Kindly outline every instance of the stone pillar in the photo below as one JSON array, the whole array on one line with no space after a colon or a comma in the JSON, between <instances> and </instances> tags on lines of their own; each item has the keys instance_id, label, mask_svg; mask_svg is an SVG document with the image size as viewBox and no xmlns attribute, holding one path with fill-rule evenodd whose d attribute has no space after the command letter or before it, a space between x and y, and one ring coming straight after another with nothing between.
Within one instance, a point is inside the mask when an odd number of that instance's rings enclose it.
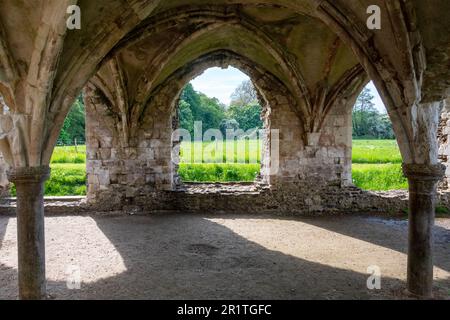
<instances>
[{"instance_id":1,"label":"stone pillar","mask_svg":"<svg viewBox=\"0 0 450 320\"><path fill-rule=\"evenodd\" d=\"M432 297L433 277L433 227L434 223L436 194L437 185L444 175L445 168L442 164L432 165L410 164L403 164L403 171L409 182L409 242L408 253L407 286L409 292L419 297L428 298Z\"/></svg>"},{"instance_id":2,"label":"stone pillar","mask_svg":"<svg viewBox=\"0 0 450 320\"><path fill-rule=\"evenodd\" d=\"M45 269L45 249L44 226L44 182L49 178L50 172L50 168L47 166L43 167L19 168L11 169L8 173L8 177L11 182L15 183L17 192L17 224L18 246L18 263L19 295L20 299L31 300L41 299L45 298L46 292Z\"/></svg>"}]
</instances>

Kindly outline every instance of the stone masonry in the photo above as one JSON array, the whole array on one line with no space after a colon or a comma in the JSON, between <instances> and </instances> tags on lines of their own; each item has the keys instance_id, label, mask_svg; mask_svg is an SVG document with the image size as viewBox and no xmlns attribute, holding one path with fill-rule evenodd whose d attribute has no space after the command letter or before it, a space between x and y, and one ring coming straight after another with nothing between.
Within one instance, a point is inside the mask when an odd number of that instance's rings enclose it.
<instances>
[{"instance_id":1,"label":"stone masonry","mask_svg":"<svg viewBox=\"0 0 450 320\"><path fill-rule=\"evenodd\" d=\"M450 2L446 0L319 0L218 0L212 1L114 0L84 1L62 0L34 1L1 0L0 5L0 94L11 113L0 112L0 150L9 167L1 166L0 175L6 170L17 188L19 291L21 299L45 298L45 252L43 190L48 175L51 156L65 118L74 100L84 88L88 114L88 204L94 208L170 206L181 210L193 208L209 211L228 202L215 202L211 195L183 202L194 190L179 187L170 153L173 143L171 133L176 127L175 106L181 88L193 77L210 66L236 66L250 75L265 105L266 128L281 130L280 170L274 175L262 175L259 196L248 201L241 197L247 207L270 206L274 208L313 211L323 208L353 208L354 195L360 192L351 187L350 166L350 109L363 84L371 79L381 95L390 116L403 159L403 171L409 182L409 222L407 288L413 295L429 298L433 292L433 226L438 183L445 174L446 166L439 162L439 153L444 163L448 154L445 144L439 152L438 131L442 102L450 97ZM79 28L67 23L72 5L77 5ZM445 142L447 133L445 128L439 138Z\"/></svg>"}]
</instances>

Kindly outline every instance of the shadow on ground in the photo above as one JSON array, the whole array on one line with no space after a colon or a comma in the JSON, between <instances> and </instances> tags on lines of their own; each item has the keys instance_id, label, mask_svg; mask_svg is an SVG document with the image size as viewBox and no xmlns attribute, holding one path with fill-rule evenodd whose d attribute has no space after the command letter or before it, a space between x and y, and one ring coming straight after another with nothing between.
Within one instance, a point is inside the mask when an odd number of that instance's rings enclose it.
<instances>
[{"instance_id":1,"label":"shadow on ground","mask_svg":"<svg viewBox=\"0 0 450 320\"><path fill-rule=\"evenodd\" d=\"M48 292L56 299L359 299L404 298L400 293L405 286L405 282L398 279L384 277L382 291L371 291L366 288L367 274L330 266L270 250L237 234L228 228L205 217L186 215L157 215L155 216L121 217L91 217L99 229L107 238L121 257L126 269L114 276L82 284L82 290L68 290L65 281L48 281ZM347 227L339 226L330 219L300 219L305 223L367 241L406 253L405 232L403 226L397 233L384 229L392 226L376 224L370 236L358 231L358 223ZM17 270L0 265L2 274L0 278L3 287L9 288L8 294L0 291L0 298L15 298L13 293L17 282ZM0 240L4 233L8 219L0 219ZM438 260L444 270L449 269L445 262ZM363 224L368 219L356 219ZM327 239L317 239L317 241L327 241ZM221 219L234 219L226 216ZM66 226L69 233L71 227ZM104 267L108 267L107 260Z\"/></svg>"},{"instance_id":2,"label":"shadow on ground","mask_svg":"<svg viewBox=\"0 0 450 320\"><path fill-rule=\"evenodd\" d=\"M408 220L395 218L367 217L363 217L345 217L348 223L341 223L342 217L334 217L302 218L301 221L320 228L344 235L403 253L407 255L408 249ZM434 265L446 271L450 271L450 265L448 259L450 252L450 230L435 224L434 229L434 240L435 246Z\"/></svg>"}]
</instances>

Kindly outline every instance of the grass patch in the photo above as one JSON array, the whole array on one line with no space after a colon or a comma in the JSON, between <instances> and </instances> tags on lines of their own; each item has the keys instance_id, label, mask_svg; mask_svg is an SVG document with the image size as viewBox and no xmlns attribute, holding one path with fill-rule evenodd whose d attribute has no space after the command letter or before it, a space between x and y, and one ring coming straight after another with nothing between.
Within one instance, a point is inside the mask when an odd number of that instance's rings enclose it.
<instances>
[{"instance_id":1,"label":"grass patch","mask_svg":"<svg viewBox=\"0 0 450 320\"><path fill-rule=\"evenodd\" d=\"M449 216L450 214L450 210L447 208L443 206L437 206L436 209L436 214L439 216Z\"/></svg>"},{"instance_id":2,"label":"grass patch","mask_svg":"<svg viewBox=\"0 0 450 320\"><path fill-rule=\"evenodd\" d=\"M354 184L360 188L367 190L378 191L399 190L408 188L408 184L407 180L403 175L401 164L353 164L352 168Z\"/></svg>"},{"instance_id":3,"label":"grass patch","mask_svg":"<svg viewBox=\"0 0 450 320\"><path fill-rule=\"evenodd\" d=\"M353 147L352 162L358 164L385 164L389 163L402 164L402 159L396 140L353 140Z\"/></svg>"},{"instance_id":4,"label":"grass patch","mask_svg":"<svg viewBox=\"0 0 450 320\"><path fill-rule=\"evenodd\" d=\"M257 164L261 162L262 141L258 140L234 140L236 141L214 142L182 142L180 150L180 162L188 164L193 163L197 164L206 163L220 163Z\"/></svg>"},{"instance_id":5,"label":"grass patch","mask_svg":"<svg viewBox=\"0 0 450 320\"><path fill-rule=\"evenodd\" d=\"M52 164L51 166L52 170L50 179L45 183L45 196L81 196L86 195L86 169L85 164ZM16 190L14 185L10 193L14 196L16 196Z\"/></svg>"},{"instance_id":6,"label":"grass patch","mask_svg":"<svg viewBox=\"0 0 450 320\"><path fill-rule=\"evenodd\" d=\"M260 172L260 164L181 164L178 172L181 178L185 182L253 182Z\"/></svg>"},{"instance_id":7,"label":"grass patch","mask_svg":"<svg viewBox=\"0 0 450 320\"><path fill-rule=\"evenodd\" d=\"M68 163L77 164L81 164L86 163L86 146L80 146L76 147L72 146L59 146L55 148L51 160L51 164L70 164Z\"/></svg>"}]
</instances>

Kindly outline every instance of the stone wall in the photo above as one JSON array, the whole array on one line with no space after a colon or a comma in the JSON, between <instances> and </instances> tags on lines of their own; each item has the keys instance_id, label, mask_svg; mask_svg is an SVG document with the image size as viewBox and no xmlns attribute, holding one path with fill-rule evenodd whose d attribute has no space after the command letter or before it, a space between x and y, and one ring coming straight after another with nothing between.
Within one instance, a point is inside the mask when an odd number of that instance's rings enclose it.
<instances>
[{"instance_id":1,"label":"stone wall","mask_svg":"<svg viewBox=\"0 0 450 320\"><path fill-rule=\"evenodd\" d=\"M439 159L447 168L445 177L438 187L442 190L448 190L450 185L449 186L450 178L450 98L444 102L441 114L439 130L438 129L439 149Z\"/></svg>"},{"instance_id":2,"label":"stone wall","mask_svg":"<svg viewBox=\"0 0 450 320\"><path fill-rule=\"evenodd\" d=\"M259 91L264 107L263 115L266 129L279 129L279 169L275 174L261 177L256 185L257 192L241 192L239 188L224 195L220 192L208 191L195 194L190 191L186 192L177 178L176 167L172 160L172 133L177 127L176 106L181 89L184 85L183 78L177 77L160 87L155 96L148 105L136 134L130 138L128 144L123 143L117 117L111 110L100 91L94 88L86 88L85 93L87 118L88 200L89 205L104 210L130 207L145 208L152 210L181 210L186 211L207 210L209 205L213 211L221 208L264 211L276 210L309 212L343 208L349 209L356 199L347 195L355 193L355 189L345 189L352 185L351 172L351 108L356 97L338 99L331 109L321 130L315 133L305 134L302 129L301 121L292 107L292 101L286 92L276 81L268 76L256 77L255 85ZM269 158L269 162L273 160L273 154Z\"/></svg>"}]
</instances>

